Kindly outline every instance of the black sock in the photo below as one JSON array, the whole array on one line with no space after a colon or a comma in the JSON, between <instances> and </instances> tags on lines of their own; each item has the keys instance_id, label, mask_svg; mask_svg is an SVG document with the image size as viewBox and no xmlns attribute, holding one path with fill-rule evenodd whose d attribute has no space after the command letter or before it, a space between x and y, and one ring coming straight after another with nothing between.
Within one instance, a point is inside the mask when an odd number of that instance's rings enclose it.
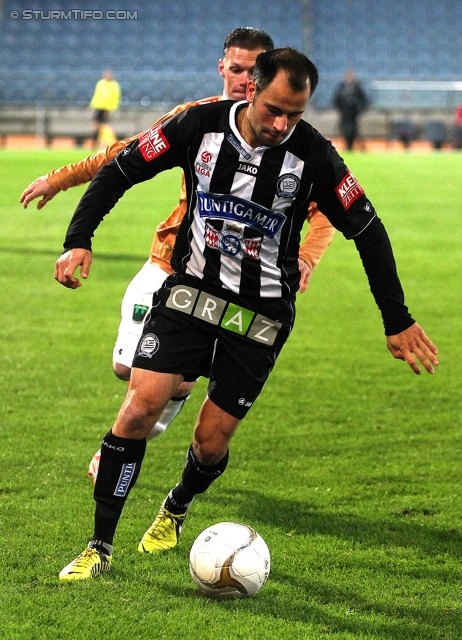
<instances>
[{"instance_id":1,"label":"black sock","mask_svg":"<svg viewBox=\"0 0 462 640\"><path fill-rule=\"evenodd\" d=\"M170 491L165 503L165 508L173 513L178 514L184 513L191 503L195 495L205 492L212 483L225 471L229 457L229 450L219 462L214 465L204 465L198 461L194 454L192 444L188 451L185 466L180 483Z\"/></svg>"},{"instance_id":2,"label":"black sock","mask_svg":"<svg viewBox=\"0 0 462 640\"><path fill-rule=\"evenodd\" d=\"M96 503L95 514L95 524L93 540L100 541L112 545L114 534L124 505L130 491L137 479L146 448L146 440L138 440L122 438L113 435L111 430L103 439L101 449L101 457L94 492L94 499Z\"/></svg>"}]
</instances>

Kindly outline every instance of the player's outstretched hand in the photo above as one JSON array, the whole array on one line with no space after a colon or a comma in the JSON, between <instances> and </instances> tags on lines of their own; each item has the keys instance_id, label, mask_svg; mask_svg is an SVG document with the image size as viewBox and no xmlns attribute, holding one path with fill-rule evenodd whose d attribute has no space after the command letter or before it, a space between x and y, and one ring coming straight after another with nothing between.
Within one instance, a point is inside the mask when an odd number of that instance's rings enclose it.
<instances>
[{"instance_id":1,"label":"player's outstretched hand","mask_svg":"<svg viewBox=\"0 0 462 640\"><path fill-rule=\"evenodd\" d=\"M89 274L90 267L92 260L92 254L89 250L77 248L68 251L60 256L56 263L54 276L56 280L68 288L75 289L83 285L78 278L73 274L80 265L80 274L83 279L87 279Z\"/></svg>"},{"instance_id":2,"label":"player's outstretched hand","mask_svg":"<svg viewBox=\"0 0 462 640\"><path fill-rule=\"evenodd\" d=\"M43 197L37 204L37 209L42 209L59 191L50 185L47 180L45 175L33 181L22 193L19 202L22 203L24 208L26 209L29 203L36 198L43 196Z\"/></svg>"},{"instance_id":3,"label":"player's outstretched hand","mask_svg":"<svg viewBox=\"0 0 462 640\"><path fill-rule=\"evenodd\" d=\"M312 270L306 261L300 258L298 260L300 275L301 273L299 286L300 288L300 293L304 293L308 287L312 274Z\"/></svg>"},{"instance_id":4,"label":"player's outstretched hand","mask_svg":"<svg viewBox=\"0 0 462 640\"><path fill-rule=\"evenodd\" d=\"M432 375L435 371L434 367L439 364L436 356L438 349L426 335L422 328L416 322L407 329L398 334L387 337L387 346L393 357L407 362L416 374L420 374L421 371L416 359L417 358L427 371Z\"/></svg>"}]
</instances>

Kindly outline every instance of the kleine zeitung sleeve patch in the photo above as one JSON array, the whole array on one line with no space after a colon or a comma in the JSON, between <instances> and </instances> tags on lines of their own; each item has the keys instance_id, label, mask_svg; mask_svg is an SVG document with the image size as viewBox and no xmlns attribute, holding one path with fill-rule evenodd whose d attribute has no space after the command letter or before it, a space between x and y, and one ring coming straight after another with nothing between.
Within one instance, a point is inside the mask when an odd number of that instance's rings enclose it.
<instances>
[{"instance_id":1,"label":"kleine zeitung sleeve patch","mask_svg":"<svg viewBox=\"0 0 462 640\"><path fill-rule=\"evenodd\" d=\"M170 145L163 133L161 125L156 127L145 132L139 139L139 149L145 160L148 162L154 159L169 149Z\"/></svg>"},{"instance_id":2,"label":"kleine zeitung sleeve patch","mask_svg":"<svg viewBox=\"0 0 462 640\"><path fill-rule=\"evenodd\" d=\"M347 174L336 188L336 192L345 210L348 210L355 200L364 194L364 191L350 171Z\"/></svg>"}]
</instances>

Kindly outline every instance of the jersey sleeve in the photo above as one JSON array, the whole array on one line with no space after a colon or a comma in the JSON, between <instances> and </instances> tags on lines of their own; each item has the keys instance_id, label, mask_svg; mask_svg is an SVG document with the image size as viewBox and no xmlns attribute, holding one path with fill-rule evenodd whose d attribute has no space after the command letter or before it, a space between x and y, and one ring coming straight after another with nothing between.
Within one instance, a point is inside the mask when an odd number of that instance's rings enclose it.
<instances>
[{"instance_id":1,"label":"jersey sleeve","mask_svg":"<svg viewBox=\"0 0 462 640\"><path fill-rule=\"evenodd\" d=\"M116 157L118 153L134 140L138 137L137 136L121 140L115 142L101 150L75 163L69 164L58 169L50 171L46 176L47 181L51 186L59 191L64 191L70 188L84 184L91 181L98 171Z\"/></svg>"},{"instance_id":2,"label":"jersey sleeve","mask_svg":"<svg viewBox=\"0 0 462 640\"><path fill-rule=\"evenodd\" d=\"M58 169L50 171L46 176L48 183L54 188L59 191L64 191L72 187L81 185L91 181L98 171L112 160L126 147L135 140L142 136L146 132L142 132L134 136L117 141L101 150L75 163L69 164ZM172 110L163 115L159 118L151 125L150 129L168 120L191 107L219 100L220 96L213 96L197 101L192 101L175 106Z\"/></svg>"},{"instance_id":3,"label":"jersey sleeve","mask_svg":"<svg viewBox=\"0 0 462 640\"><path fill-rule=\"evenodd\" d=\"M92 181L77 207L67 232L64 244L65 251L74 248L83 248L91 250L91 240L95 231L105 216L132 185L152 178L160 172L178 166L182 166L188 144L188 133L194 130L182 123L184 114L180 114L172 119L149 130L122 150L115 159L101 169Z\"/></svg>"},{"instance_id":4,"label":"jersey sleeve","mask_svg":"<svg viewBox=\"0 0 462 640\"><path fill-rule=\"evenodd\" d=\"M363 189L332 145L329 145L326 155L314 180L313 189L310 199L317 202L318 207L329 220L334 227L343 233L347 239L353 238L364 230L376 215L374 208L368 199Z\"/></svg>"},{"instance_id":5,"label":"jersey sleeve","mask_svg":"<svg viewBox=\"0 0 462 640\"><path fill-rule=\"evenodd\" d=\"M312 198L334 226L342 232L347 239L353 239L362 261L372 294L381 313L386 335L394 335L411 326L414 322L404 301L404 295L398 275L395 261L388 235L373 206L366 196L361 186L332 146L327 151L325 163L314 186Z\"/></svg>"},{"instance_id":6,"label":"jersey sleeve","mask_svg":"<svg viewBox=\"0 0 462 640\"><path fill-rule=\"evenodd\" d=\"M365 230L354 238L354 242L359 253L366 273L371 291L381 312L386 335L394 335L406 329L415 322L411 316L404 301L404 293L399 279L390 241L385 228L379 218L375 217Z\"/></svg>"}]
</instances>

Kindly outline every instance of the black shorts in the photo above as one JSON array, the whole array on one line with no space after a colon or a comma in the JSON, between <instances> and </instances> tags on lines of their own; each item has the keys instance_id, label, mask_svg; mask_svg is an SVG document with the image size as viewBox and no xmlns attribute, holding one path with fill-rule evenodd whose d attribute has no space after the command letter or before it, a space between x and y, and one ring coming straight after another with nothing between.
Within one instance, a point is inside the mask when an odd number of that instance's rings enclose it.
<instances>
[{"instance_id":1,"label":"black shorts","mask_svg":"<svg viewBox=\"0 0 462 640\"><path fill-rule=\"evenodd\" d=\"M109 118L110 112L106 110L103 110L99 109L94 111L94 121L103 124L107 123Z\"/></svg>"},{"instance_id":2,"label":"black shorts","mask_svg":"<svg viewBox=\"0 0 462 640\"><path fill-rule=\"evenodd\" d=\"M146 321L133 361L133 367L160 372L182 374L185 381L194 381L200 376L209 377L208 396L219 407L237 419L243 419L260 393L292 328L279 324L277 334L271 337L271 346L258 341L255 336L261 335L265 337L266 327L258 325L257 320L263 318L255 313L253 323L249 320L250 328L247 332L247 336L236 333L234 328L228 329L172 309L160 303L152 309Z\"/></svg>"}]
</instances>

